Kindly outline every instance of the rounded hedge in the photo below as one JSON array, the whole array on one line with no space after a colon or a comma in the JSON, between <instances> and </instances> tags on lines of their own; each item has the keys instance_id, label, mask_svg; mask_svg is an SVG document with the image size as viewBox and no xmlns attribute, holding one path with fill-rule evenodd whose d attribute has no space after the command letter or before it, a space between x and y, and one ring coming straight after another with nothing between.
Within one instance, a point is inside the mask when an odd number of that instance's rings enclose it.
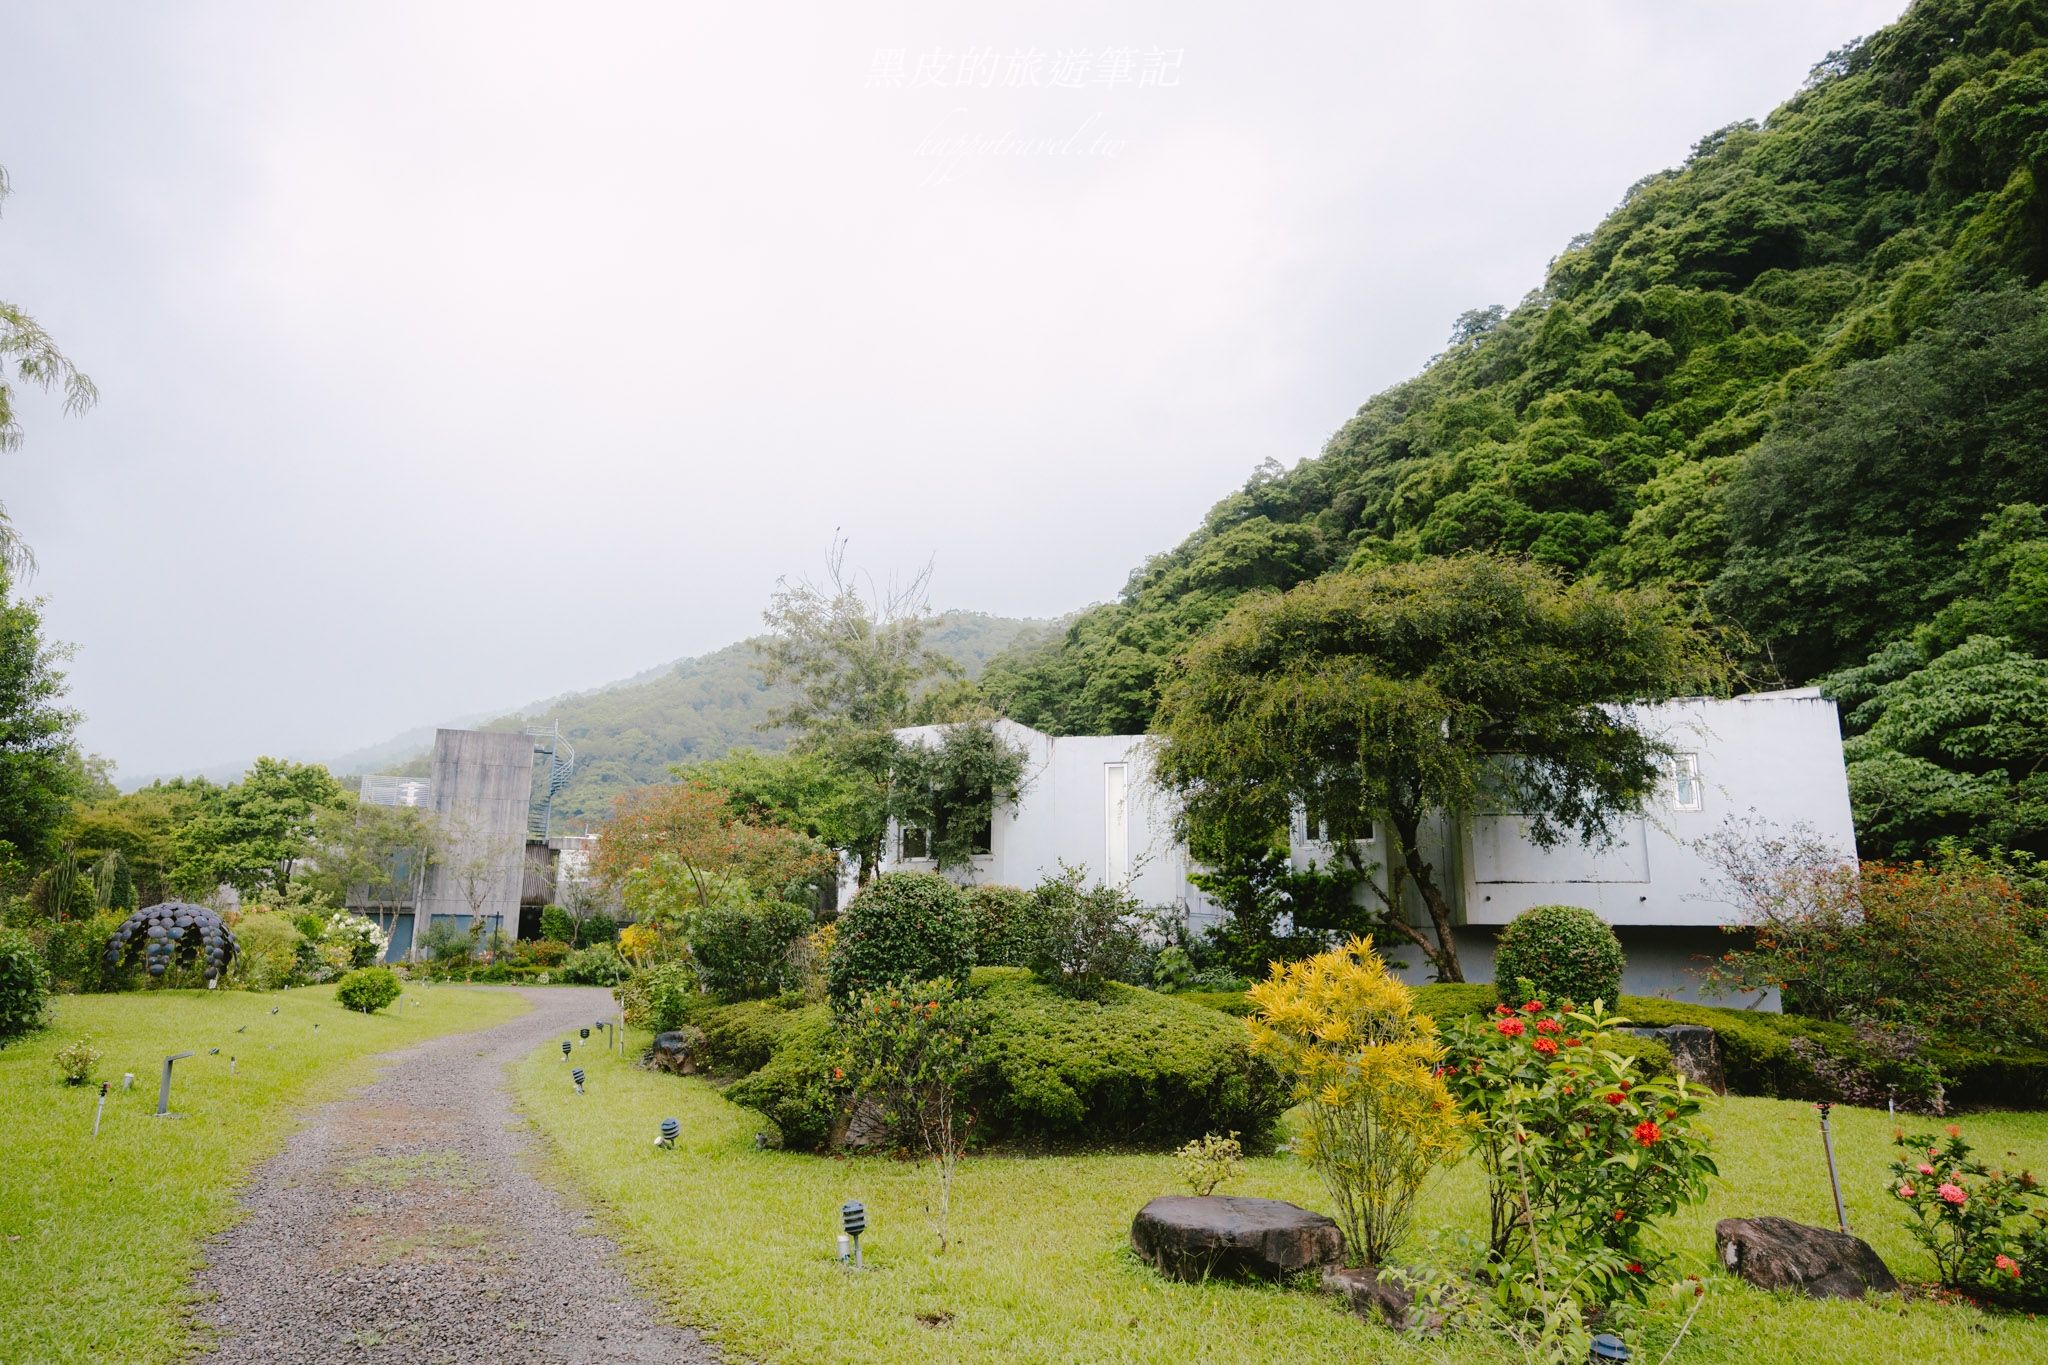
<instances>
[{"instance_id":1,"label":"rounded hedge","mask_svg":"<svg viewBox=\"0 0 2048 1365\"><path fill-rule=\"evenodd\" d=\"M337 1002L353 1011L368 1012L380 1009L390 1004L400 996L402 988L395 974L389 967L373 966L353 970L340 979L336 992Z\"/></svg>"},{"instance_id":2,"label":"rounded hedge","mask_svg":"<svg viewBox=\"0 0 2048 1365\"><path fill-rule=\"evenodd\" d=\"M1548 1002L1568 999L1585 1007L1600 999L1611 1007L1620 997L1625 954L1612 929L1590 910L1570 905L1542 905L1523 911L1502 933L1494 954L1494 981L1502 1001L1514 993L1518 978L1533 981L1541 998Z\"/></svg>"},{"instance_id":3,"label":"rounded hedge","mask_svg":"<svg viewBox=\"0 0 2048 1365\"><path fill-rule=\"evenodd\" d=\"M863 888L841 915L828 968L828 992L841 1003L866 990L904 980L964 979L974 964L976 918L958 886L937 874L922 872L900 872L880 875Z\"/></svg>"}]
</instances>

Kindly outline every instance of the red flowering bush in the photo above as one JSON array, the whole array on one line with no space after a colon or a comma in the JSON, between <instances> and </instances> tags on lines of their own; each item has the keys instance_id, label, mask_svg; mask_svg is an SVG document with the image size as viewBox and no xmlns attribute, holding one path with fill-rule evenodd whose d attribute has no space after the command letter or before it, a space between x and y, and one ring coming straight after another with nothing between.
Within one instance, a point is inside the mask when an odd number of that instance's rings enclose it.
<instances>
[{"instance_id":1,"label":"red flowering bush","mask_svg":"<svg viewBox=\"0 0 2048 1365\"><path fill-rule=\"evenodd\" d=\"M1946 1142L1928 1134L1893 1135L1902 1155L1891 1163L1890 1191L1911 1213L1908 1229L1933 1257L1943 1285L1990 1297L2030 1303L2048 1301L2048 1191L2027 1171L2011 1174L1975 1159L1957 1124L1948 1126Z\"/></svg>"},{"instance_id":2,"label":"red flowering bush","mask_svg":"<svg viewBox=\"0 0 2048 1365\"><path fill-rule=\"evenodd\" d=\"M1636 1060L1602 1045L1622 1019L1603 1013L1548 1010L1534 1000L1505 1018L1463 1021L1446 1029L1444 1075L1462 1109L1481 1120L1473 1137L1488 1178L1491 1258L1512 1279L1533 1262L1531 1238L1540 1238L1543 1256L1578 1266L1578 1298L1593 1307L1642 1302L1671 1264L1671 1256L1654 1241L1655 1223L1705 1196L1709 1177L1717 1174L1706 1131L1696 1123L1702 1099L1682 1081L1649 1080L1635 1075Z\"/></svg>"}]
</instances>

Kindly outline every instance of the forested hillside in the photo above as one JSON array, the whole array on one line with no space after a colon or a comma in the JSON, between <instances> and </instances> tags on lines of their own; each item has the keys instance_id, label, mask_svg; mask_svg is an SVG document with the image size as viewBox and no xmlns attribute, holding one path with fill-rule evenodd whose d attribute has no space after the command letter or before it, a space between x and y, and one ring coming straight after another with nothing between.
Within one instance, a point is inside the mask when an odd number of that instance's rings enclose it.
<instances>
[{"instance_id":1,"label":"forested hillside","mask_svg":"<svg viewBox=\"0 0 2048 1365\"><path fill-rule=\"evenodd\" d=\"M549 700L491 722L481 728L507 730L557 721L578 752L573 782L556 803L557 822L594 822L609 813L615 795L645 783L670 781L669 765L718 757L740 746L778 752L788 743L786 733L754 728L783 697L762 684L753 643L743 641L707 655L681 660L654 674L590 692ZM925 644L960 667L967 678L977 677L990 658L1019 640L1040 634L1046 624L976 613L948 612L938 617L924 635ZM425 773L424 758L414 762Z\"/></svg>"},{"instance_id":2,"label":"forested hillside","mask_svg":"<svg viewBox=\"0 0 2048 1365\"><path fill-rule=\"evenodd\" d=\"M1752 687L1805 683L1881 658L1835 685L1856 688L1859 771L1858 806L1902 850L1942 832L1969 832L2033 846L2048 825L2014 809L2017 788L2048 747L2024 733L2048 721L2048 699L2028 682L2006 699L2033 719L1992 736L1967 715L1881 728L1884 684L1952 696L1918 672L1976 634L2012 640L2015 650L1970 666L2033 678L2031 649L2048 643L2048 546L2035 505L2048 502L2048 298L2048 186L2048 2L1921 0L1895 25L1831 54L1763 125L1737 124L1704 136L1682 167L1645 176L1595 230L1571 241L1520 304L1469 311L1423 373L1370 399L1314 459L1260 469L1181 544L1132 574L1118 601L1081 614L1062 638L994 660L983 686L1015 719L1059 733L1144 731L1166 662L1245 592L1282 588L1347 567L1485 548L1521 553L1575 575L1667 589L1693 614L1723 630Z\"/></svg>"}]
</instances>

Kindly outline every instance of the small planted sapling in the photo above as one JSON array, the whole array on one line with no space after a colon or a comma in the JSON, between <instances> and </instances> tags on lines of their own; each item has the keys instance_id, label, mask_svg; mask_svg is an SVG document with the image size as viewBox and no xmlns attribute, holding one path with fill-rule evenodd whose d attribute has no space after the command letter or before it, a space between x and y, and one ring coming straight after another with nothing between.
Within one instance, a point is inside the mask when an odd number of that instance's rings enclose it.
<instances>
[{"instance_id":1,"label":"small planted sapling","mask_svg":"<svg viewBox=\"0 0 2048 1365\"><path fill-rule=\"evenodd\" d=\"M1206 1135L1201 1140L1191 1141L1176 1151L1175 1156L1181 1177L1196 1197L1209 1197L1220 1186L1244 1175L1242 1148L1237 1131L1233 1131L1226 1136Z\"/></svg>"}]
</instances>

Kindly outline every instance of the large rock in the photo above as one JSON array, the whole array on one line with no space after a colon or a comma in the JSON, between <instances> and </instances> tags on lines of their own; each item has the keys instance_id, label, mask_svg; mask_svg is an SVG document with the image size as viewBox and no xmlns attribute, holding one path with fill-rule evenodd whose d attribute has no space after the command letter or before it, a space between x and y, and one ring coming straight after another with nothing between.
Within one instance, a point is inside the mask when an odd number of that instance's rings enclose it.
<instances>
[{"instance_id":1,"label":"large rock","mask_svg":"<svg viewBox=\"0 0 2048 1365\"><path fill-rule=\"evenodd\" d=\"M1678 1024L1662 1027L1631 1027L1622 1031L1661 1042L1671 1054L1675 1070L1684 1076L1690 1084L1709 1087L1718 1095L1725 1095L1727 1091L1724 1068L1717 1036L1711 1028L1695 1024Z\"/></svg>"},{"instance_id":2,"label":"large rock","mask_svg":"<svg viewBox=\"0 0 2048 1365\"><path fill-rule=\"evenodd\" d=\"M658 1034L642 1057L642 1065L649 1069L680 1075L694 1074L698 1069L696 1060L706 1037L700 1029L687 1025L680 1029Z\"/></svg>"},{"instance_id":3,"label":"large rock","mask_svg":"<svg viewBox=\"0 0 2048 1365\"><path fill-rule=\"evenodd\" d=\"M1304 1270L1342 1263L1345 1237L1333 1220L1283 1201L1227 1196L1165 1196L1153 1199L1135 1216L1130 1235L1135 1252L1167 1277L1196 1282L1211 1277L1257 1276L1276 1279Z\"/></svg>"},{"instance_id":4,"label":"large rock","mask_svg":"<svg viewBox=\"0 0 2048 1365\"><path fill-rule=\"evenodd\" d=\"M1805 1225L1775 1216L1749 1219L1723 1219L1716 1224L1717 1253L1723 1266L1754 1286L1765 1289L1797 1289L1814 1298L1861 1298L1867 1291L1892 1292L1900 1288L1896 1279L1870 1245L1853 1235Z\"/></svg>"},{"instance_id":5,"label":"large rock","mask_svg":"<svg viewBox=\"0 0 2048 1365\"><path fill-rule=\"evenodd\" d=\"M1354 1313L1367 1321L1382 1320L1395 1331L1406 1331L1415 1296L1413 1291L1381 1277L1381 1271L1375 1268L1327 1267L1323 1270L1322 1283L1324 1290L1343 1296ZM1443 1327L1443 1316L1437 1313L1425 1313L1426 1325L1431 1331Z\"/></svg>"}]
</instances>

